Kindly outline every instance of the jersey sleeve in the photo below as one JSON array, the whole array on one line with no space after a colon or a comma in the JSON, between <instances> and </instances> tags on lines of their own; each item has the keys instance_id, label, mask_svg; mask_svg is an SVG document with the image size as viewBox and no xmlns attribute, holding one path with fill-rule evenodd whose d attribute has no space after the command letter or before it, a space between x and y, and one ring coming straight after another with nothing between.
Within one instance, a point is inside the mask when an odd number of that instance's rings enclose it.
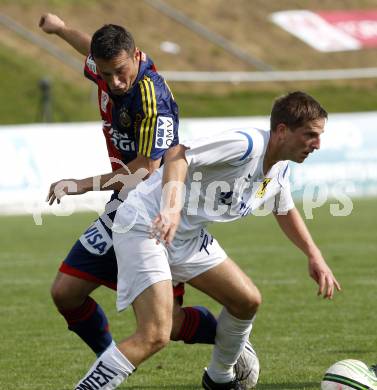
<instances>
[{"instance_id":1,"label":"jersey sleeve","mask_svg":"<svg viewBox=\"0 0 377 390\"><path fill-rule=\"evenodd\" d=\"M222 164L227 163L231 165L242 165L258 154L258 150L260 149L260 140L258 134L249 130L234 130L221 133L217 136L213 137L202 138L186 142L185 146L189 148L186 152L186 159L189 165L194 166L204 166Z\"/></svg>"},{"instance_id":2,"label":"jersey sleeve","mask_svg":"<svg viewBox=\"0 0 377 390\"><path fill-rule=\"evenodd\" d=\"M179 121L178 118L178 107L169 88L161 76L157 74L153 77L146 76L138 82L138 93L137 98L138 100L136 118L139 118L135 122L135 134L137 146L137 152L146 157L156 160L162 157L168 148L179 143L178 132Z\"/></svg>"},{"instance_id":3,"label":"jersey sleeve","mask_svg":"<svg viewBox=\"0 0 377 390\"><path fill-rule=\"evenodd\" d=\"M86 58L84 66L84 73L85 77L97 84L98 82L99 77L97 73L96 66L94 59L90 53Z\"/></svg>"},{"instance_id":4,"label":"jersey sleeve","mask_svg":"<svg viewBox=\"0 0 377 390\"><path fill-rule=\"evenodd\" d=\"M288 213L287 212L295 207L295 205L291 194L290 181L289 182L290 170L287 162L286 165L279 176L279 181L281 185L281 189L280 193L275 196L275 202L274 213L279 214L283 215Z\"/></svg>"}]
</instances>

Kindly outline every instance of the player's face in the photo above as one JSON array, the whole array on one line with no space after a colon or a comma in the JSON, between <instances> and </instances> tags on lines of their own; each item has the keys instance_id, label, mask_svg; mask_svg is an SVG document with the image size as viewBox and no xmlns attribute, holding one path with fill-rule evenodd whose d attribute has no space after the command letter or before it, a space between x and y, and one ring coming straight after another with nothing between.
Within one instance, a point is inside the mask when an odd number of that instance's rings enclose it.
<instances>
[{"instance_id":1,"label":"player's face","mask_svg":"<svg viewBox=\"0 0 377 390\"><path fill-rule=\"evenodd\" d=\"M133 55L131 55L124 50L122 51L116 56L109 60L95 58L96 65L101 77L105 80L113 94L117 95L121 95L127 92L132 86L137 76L139 68L140 51L136 49Z\"/></svg>"},{"instance_id":2,"label":"player's face","mask_svg":"<svg viewBox=\"0 0 377 390\"><path fill-rule=\"evenodd\" d=\"M298 163L302 163L308 156L312 152L320 148L320 138L324 130L325 122L325 118L314 120L307 123L307 124L292 131L288 127L287 129L285 142L286 148L287 159Z\"/></svg>"}]
</instances>

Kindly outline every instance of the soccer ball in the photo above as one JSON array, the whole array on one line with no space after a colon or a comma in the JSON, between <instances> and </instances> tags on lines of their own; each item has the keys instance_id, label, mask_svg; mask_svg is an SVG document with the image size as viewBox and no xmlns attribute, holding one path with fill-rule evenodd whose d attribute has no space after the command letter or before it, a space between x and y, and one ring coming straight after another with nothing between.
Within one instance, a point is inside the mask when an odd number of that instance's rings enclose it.
<instances>
[{"instance_id":1,"label":"soccer ball","mask_svg":"<svg viewBox=\"0 0 377 390\"><path fill-rule=\"evenodd\" d=\"M321 390L351 390L355 389L362 390L377 390L377 378L374 372L364 363L358 360L348 359L346 360L338 361L327 370L321 383Z\"/></svg>"},{"instance_id":2,"label":"soccer ball","mask_svg":"<svg viewBox=\"0 0 377 390\"><path fill-rule=\"evenodd\" d=\"M239 380L244 390L254 389L258 381L260 370L260 365L258 357L251 343L248 340L241 354L238 359L236 364L234 368L235 376Z\"/></svg>"}]
</instances>

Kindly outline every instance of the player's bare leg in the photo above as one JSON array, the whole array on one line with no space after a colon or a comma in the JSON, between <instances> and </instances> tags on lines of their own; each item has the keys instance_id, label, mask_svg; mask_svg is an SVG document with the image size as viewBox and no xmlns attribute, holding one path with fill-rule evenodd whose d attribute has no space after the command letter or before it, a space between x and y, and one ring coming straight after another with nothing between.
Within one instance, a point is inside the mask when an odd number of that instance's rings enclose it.
<instances>
[{"instance_id":1,"label":"player's bare leg","mask_svg":"<svg viewBox=\"0 0 377 390\"><path fill-rule=\"evenodd\" d=\"M95 289L99 287L99 284L67 274L59 271L51 288L51 294L56 307L65 319L68 325L68 329L76 333L98 356L108 348L112 341L112 337L110 332L107 318L104 312L98 303L93 300L90 295ZM181 297L174 298L173 315L173 326L171 335L171 339L176 341L181 340L188 344L199 343L213 344L215 336L217 322L214 316L205 307L181 307Z\"/></svg>"},{"instance_id":2,"label":"player's bare leg","mask_svg":"<svg viewBox=\"0 0 377 390\"><path fill-rule=\"evenodd\" d=\"M112 337L109 328L108 320L104 312L101 307L90 295L100 284L60 272L58 273L51 288L51 296L57 308L65 319L68 325L68 329L74 332L98 355L99 355L108 348L112 341Z\"/></svg>"},{"instance_id":3,"label":"player's bare leg","mask_svg":"<svg viewBox=\"0 0 377 390\"><path fill-rule=\"evenodd\" d=\"M192 286L202 291L224 305L224 307L218 319L216 339L212 360L203 379L203 386L210 389L212 384L224 384L234 382L234 372L233 368L248 340L251 331L253 319L258 308L261 303L261 296L258 289L236 264L228 258L217 266L189 281ZM226 286L226 288L219 288L219 286Z\"/></svg>"},{"instance_id":4,"label":"player's bare leg","mask_svg":"<svg viewBox=\"0 0 377 390\"><path fill-rule=\"evenodd\" d=\"M85 389L83 388L97 378L97 385L100 378L102 387L96 387L99 389L114 389L128 377L138 365L164 347L169 341L172 325L172 316L173 298L171 280L156 283L146 289L134 300L133 304L136 320L136 329L135 333L118 344L117 346L113 345L108 348L95 363L89 371L76 387L76 390Z\"/></svg>"},{"instance_id":5,"label":"player's bare leg","mask_svg":"<svg viewBox=\"0 0 377 390\"><path fill-rule=\"evenodd\" d=\"M74 309L83 304L86 299L99 285L99 284L70 275L62 272L58 272L54 281L51 287L51 295L54 302L56 306L59 310L67 310Z\"/></svg>"},{"instance_id":6,"label":"player's bare leg","mask_svg":"<svg viewBox=\"0 0 377 390\"><path fill-rule=\"evenodd\" d=\"M185 313L180 304L178 299L174 297L174 302L172 312L173 321L172 326L171 335L170 339L175 341L179 340L179 334L183 324L185 320Z\"/></svg>"}]
</instances>

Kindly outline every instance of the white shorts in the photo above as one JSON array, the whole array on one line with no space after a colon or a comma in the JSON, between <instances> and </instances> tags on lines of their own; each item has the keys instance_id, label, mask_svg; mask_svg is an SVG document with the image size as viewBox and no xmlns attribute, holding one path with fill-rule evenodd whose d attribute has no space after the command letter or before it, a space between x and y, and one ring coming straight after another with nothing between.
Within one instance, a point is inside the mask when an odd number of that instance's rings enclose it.
<instances>
[{"instance_id":1,"label":"white shorts","mask_svg":"<svg viewBox=\"0 0 377 390\"><path fill-rule=\"evenodd\" d=\"M137 230L131 230L125 233L113 233L113 240L118 266L117 299L117 311L125 310L145 289L158 282L172 279L173 285L190 280L216 266L226 259L227 255L214 238L203 228L194 239L182 241L174 240L173 245L167 248L162 244L157 245L155 239L149 239L149 232Z\"/></svg>"}]
</instances>

